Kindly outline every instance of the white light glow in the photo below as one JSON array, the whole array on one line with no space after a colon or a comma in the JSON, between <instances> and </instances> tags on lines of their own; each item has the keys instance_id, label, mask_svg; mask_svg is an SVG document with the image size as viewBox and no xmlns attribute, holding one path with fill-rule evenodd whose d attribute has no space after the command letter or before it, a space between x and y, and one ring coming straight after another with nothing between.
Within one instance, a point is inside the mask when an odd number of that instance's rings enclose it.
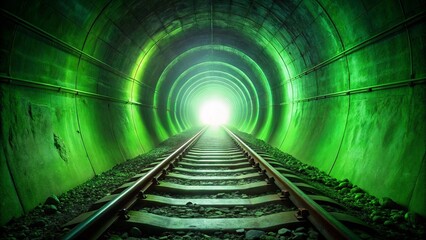
<instances>
[{"instance_id":1,"label":"white light glow","mask_svg":"<svg viewBox=\"0 0 426 240\"><path fill-rule=\"evenodd\" d=\"M211 99L211 100L204 102L201 106L199 110L199 116L201 123L209 125L217 126L222 125L228 123L229 118L230 114L229 107L226 103L218 99Z\"/></svg>"}]
</instances>

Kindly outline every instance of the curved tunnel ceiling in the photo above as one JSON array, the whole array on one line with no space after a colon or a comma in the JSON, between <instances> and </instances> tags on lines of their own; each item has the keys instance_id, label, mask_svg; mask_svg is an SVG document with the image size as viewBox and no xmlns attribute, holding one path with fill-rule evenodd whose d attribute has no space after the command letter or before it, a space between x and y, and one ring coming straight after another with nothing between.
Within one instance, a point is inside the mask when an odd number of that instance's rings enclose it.
<instances>
[{"instance_id":1,"label":"curved tunnel ceiling","mask_svg":"<svg viewBox=\"0 0 426 240\"><path fill-rule=\"evenodd\" d=\"M1 73L3 113L2 141L11 143L4 147L4 162L9 167L2 182L4 189L11 189L6 205L14 205L19 199L20 205L15 212L28 211L52 191L63 192L94 175L152 148L167 137L199 124L197 109L201 102L213 96L222 97L232 111L230 125L256 136L339 179L347 178L376 196L396 196L394 200L424 214L425 174L417 169L425 169L425 87L424 1L368 1L238 0L182 1L178 0L140 1L109 0L101 1L77 0L71 1L21 0L2 3L2 66ZM43 175L46 182L59 177L47 169L36 174L37 163L27 161L36 154L62 176L63 186L48 184L29 197L25 185ZM59 139L67 146L69 157L55 153ZM373 183L386 179L383 188L377 188ZM23 178L22 171L27 171L30 178ZM406 176L402 182L397 179L398 175ZM57 158L68 159L58 164ZM36 147L32 150L25 149L28 145ZM406 158L412 159L410 164L406 165ZM65 180L75 175L75 181Z\"/></svg>"},{"instance_id":2,"label":"curved tunnel ceiling","mask_svg":"<svg viewBox=\"0 0 426 240\"><path fill-rule=\"evenodd\" d=\"M249 36L255 22L243 23L242 18L231 15L226 17L228 24L224 24L222 19L216 21L211 11L209 15L197 17L197 21L188 25L197 25L197 31L190 30L172 31L172 36L167 36L166 44L169 40L173 44L158 45L158 53L152 59L153 65L157 63L168 63L165 67L159 68L158 72L152 71L146 78L159 79L156 83L157 94L154 98L154 105L159 108L163 107L169 111L175 110L166 108L165 101L178 102L170 98L170 85L173 91L180 81L184 81L188 87L192 84L185 81L198 81L197 76L186 79L185 75L193 75L201 71L208 75L220 71L232 76L234 80L240 78L244 79L241 85L251 87L255 94L249 105L258 103L266 107L272 103L270 84L278 84L283 75L280 71L267 66L275 61L271 55L267 53L267 48L258 42L266 38L259 34L259 39L250 39ZM236 120L243 121L248 123L231 122L231 125L245 126L241 130L252 130L255 124L266 127L270 124L272 116L268 108L264 108L260 115L265 116L262 122L258 122L259 117L239 115L248 113L243 107L236 107L232 114L240 116L232 118ZM176 133L176 127L172 121L163 120L164 116L159 116L169 134ZM196 124L193 117L192 122L188 122L186 127ZM243 29L249 29L241 32L236 28ZM180 111L190 111L193 109L189 108ZM171 24L175 24L175 20L170 20ZM220 12L213 12L221 16ZM151 62L147 62L148 67ZM239 101L248 101L243 99ZM266 131L260 129L257 131Z\"/></svg>"}]
</instances>

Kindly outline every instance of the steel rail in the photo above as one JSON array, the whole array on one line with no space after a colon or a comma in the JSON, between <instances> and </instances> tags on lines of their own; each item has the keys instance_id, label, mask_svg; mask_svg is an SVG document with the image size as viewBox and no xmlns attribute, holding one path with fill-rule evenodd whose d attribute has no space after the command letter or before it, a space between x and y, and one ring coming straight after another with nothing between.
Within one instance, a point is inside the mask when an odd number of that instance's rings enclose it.
<instances>
[{"instance_id":1,"label":"steel rail","mask_svg":"<svg viewBox=\"0 0 426 240\"><path fill-rule=\"evenodd\" d=\"M326 239L360 239L359 237L319 205L310 198L302 191L273 167L262 157L253 150L238 137L227 128L223 127L227 132L242 149L248 157L258 165L262 172L266 174L270 180L273 180L274 182L299 209L300 217L305 218L317 228Z\"/></svg>"},{"instance_id":2,"label":"steel rail","mask_svg":"<svg viewBox=\"0 0 426 240\"><path fill-rule=\"evenodd\" d=\"M200 131L152 169L136 181L133 185L128 187L115 198L104 205L81 223L80 223L64 236L63 239L69 240L70 239L95 239L99 236L120 217L126 217L126 209L130 208L137 200L141 190L152 184L154 180L163 174L165 170L175 162L181 158L188 148L189 148L196 142L206 129L206 127L200 130Z\"/></svg>"}]
</instances>

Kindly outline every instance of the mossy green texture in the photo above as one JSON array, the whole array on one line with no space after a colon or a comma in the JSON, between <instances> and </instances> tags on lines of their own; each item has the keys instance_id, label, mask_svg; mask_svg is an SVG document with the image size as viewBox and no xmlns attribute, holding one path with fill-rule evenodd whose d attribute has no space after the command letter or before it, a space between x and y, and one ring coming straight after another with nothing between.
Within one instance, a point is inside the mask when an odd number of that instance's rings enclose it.
<instances>
[{"instance_id":1,"label":"mossy green texture","mask_svg":"<svg viewBox=\"0 0 426 240\"><path fill-rule=\"evenodd\" d=\"M371 194L380 197L388 197L426 217L424 178L426 136L425 79L426 75L424 1L331 1L327 0L311 1L174 1L122 0L104 1L72 0L68 1L18 0L2 3L0 17L2 23L0 45L1 147L1 224L31 209L52 194L59 194L116 165L149 150L172 135L198 125L196 104L213 95L219 95L231 104L232 114L229 125L251 134L340 179L347 178Z\"/></svg>"}]
</instances>

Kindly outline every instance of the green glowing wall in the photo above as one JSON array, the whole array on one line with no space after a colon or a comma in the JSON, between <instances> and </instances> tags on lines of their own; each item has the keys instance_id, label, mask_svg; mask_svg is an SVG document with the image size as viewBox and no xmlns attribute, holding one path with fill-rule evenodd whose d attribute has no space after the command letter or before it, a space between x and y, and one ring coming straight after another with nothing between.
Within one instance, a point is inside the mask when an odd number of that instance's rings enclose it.
<instances>
[{"instance_id":1,"label":"green glowing wall","mask_svg":"<svg viewBox=\"0 0 426 240\"><path fill-rule=\"evenodd\" d=\"M0 94L1 104L0 219L0 224L33 208L51 194L60 194L119 163L152 149L156 144L174 134L196 125L195 111L191 107L206 96L219 92L223 93L235 109L230 125L252 134L339 179L346 178L377 197L390 197L399 203L425 216L425 139L425 79L426 75L424 1L331 1L327 0L307 1L290 0L234 1L129 1L119 0L99 1L77 0L70 1L20 0L1 4Z\"/></svg>"}]
</instances>

